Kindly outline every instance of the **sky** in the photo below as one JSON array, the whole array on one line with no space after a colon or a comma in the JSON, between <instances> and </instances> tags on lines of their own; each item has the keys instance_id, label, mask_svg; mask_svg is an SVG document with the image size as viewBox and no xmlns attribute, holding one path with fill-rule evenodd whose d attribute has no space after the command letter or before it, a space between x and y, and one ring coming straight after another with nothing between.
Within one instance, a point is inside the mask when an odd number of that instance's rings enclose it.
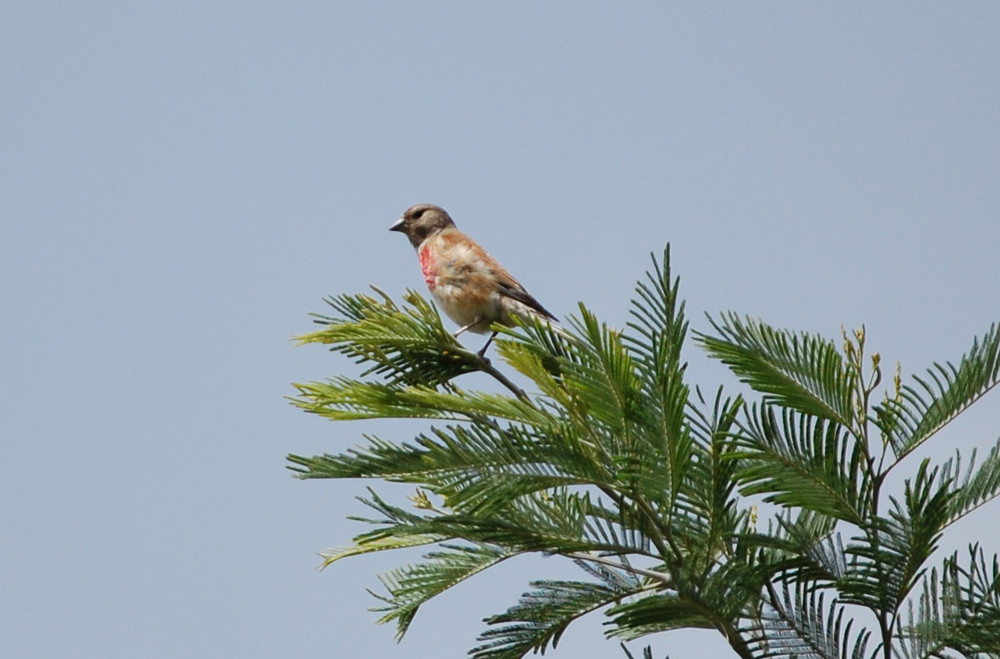
<instances>
[{"instance_id":1,"label":"sky","mask_svg":"<svg viewBox=\"0 0 1000 659\"><path fill-rule=\"evenodd\" d=\"M869 346L908 374L962 355L1000 316L1000 39L1000 4L970 3L218 2L4 2L0 8L0 416L0 657L458 657L475 644L484 617L507 609L532 579L575 576L559 559L525 559L480 576L425 607L400 645L370 611L379 573L416 558L415 554L362 557L317 572L319 550L346 544L366 527L345 518L366 511L356 500L369 484L402 500L403 490L357 481L296 481L286 469L285 455L343 451L374 428L401 442L425 429L424 424L333 424L290 407L291 383L333 377L351 365L317 347L294 348L290 336L308 331L324 296L381 288L394 296L423 285L417 261L404 237L386 230L405 208L420 201L441 204L551 311L563 317L583 301L610 325L624 325L633 285L668 242L694 329L707 329L704 313L735 311L784 327L838 337L841 327L867 326ZM1000 434L1000 402L995 391L928 447L929 458L992 445ZM594 616L570 628L551 657L623 657ZM650 639L659 657L731 656L717 634L676 632ZM978 540L1000 551L1000 529L980 510L945 539L948 552ZM712 388L735 380L691 346L691 382Z\"/></svg>"}]
</instances>

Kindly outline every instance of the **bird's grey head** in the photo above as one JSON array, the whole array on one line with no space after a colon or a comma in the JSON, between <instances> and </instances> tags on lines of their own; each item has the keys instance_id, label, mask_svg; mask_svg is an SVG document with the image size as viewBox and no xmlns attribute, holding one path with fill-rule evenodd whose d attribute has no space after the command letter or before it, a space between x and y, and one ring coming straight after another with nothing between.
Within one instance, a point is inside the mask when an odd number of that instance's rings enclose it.
<instances>
[{"instance_id":1,"label":"bird's grey head","mask_svg":"<svg viewBox=\"0 0 1000 659\"><path fill-rule=\"evenodd\" d=\"M412 244L416 249L429 236L437 232L455 225L448 213L441 207L431 204L418 204L407 209L399 219L390 227L390 231L398 231L404 233Z\"/></svg>"}]
</instances>

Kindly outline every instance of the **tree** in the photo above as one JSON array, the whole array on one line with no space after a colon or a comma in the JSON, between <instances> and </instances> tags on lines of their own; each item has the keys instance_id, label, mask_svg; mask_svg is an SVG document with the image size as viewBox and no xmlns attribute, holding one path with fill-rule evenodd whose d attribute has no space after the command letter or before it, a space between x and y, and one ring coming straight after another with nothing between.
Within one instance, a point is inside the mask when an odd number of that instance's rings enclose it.
<instances>
[{"instance_id":1,"label":"tree","mask_svg":"<svg viewBox=\"0 0 1000 659\"><path fill-rule=\"evenodd\" d=\"M891 386L881 395L882 367L878 353L867 356L864 330L844 334L842 346L816 335L789 332L729 313L710 320L711 330L693 339L755 392L751 401L719 389L708 395L686 383L681 352L689 333L677 281L669 272L669 248L636 287L629 322L622 332L604 325L583 304L564 330L530 322L503 333L495 348L504 370L518 372L534 391L526 393L488 359L464 348L446 331L433 305L410 291L401 307L386 295L343 295L327 300L336 314L317 318L323 329L300 337L300 342L325 344L367 367L363 375L297 385L296 406L331 419L417 418L437 422L410 443L398 444L366 435L366 446L316 457L288 456L299 478L369 478L417 485L410 505L398 506L371 492L364 502L378 514L349 547L324 553L324 564L364 553L424 545L432 547L422 562L385 573L382 622L395 621L401 638L421 604L500 562L531 551L564 557L582 569L580 580L539 581L506 611L491 617L471 655L479 659L518 657L554 646L571 622L591 612L604 612L608 636L624 641L682 627L718 630L738 657L916 658L1000 656L1000 559L977 545L942 559L932 556L945 529L1000 494L1000 442L979 462L975 454L913 464L912 453L1000 381L1000 329L994 324L956 364L940 364L904 382L898 367ZM458 386L459 375L488 373L510 393L470 391ZM887 476L908 468L901 491L888 491ZM764 524L755 502L772 511Z\"/></svg>"}]
</instances>

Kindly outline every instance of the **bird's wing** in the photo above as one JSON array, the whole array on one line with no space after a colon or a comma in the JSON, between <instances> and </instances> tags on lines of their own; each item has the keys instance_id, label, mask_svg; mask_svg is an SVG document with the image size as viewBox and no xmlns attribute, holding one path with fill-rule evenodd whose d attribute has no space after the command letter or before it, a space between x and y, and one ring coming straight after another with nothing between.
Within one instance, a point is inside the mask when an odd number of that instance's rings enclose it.
<instances>
[{"instance_id":1,"label":"bird's wing","mask_svg":"<svg viewBox=\"0 0 1000 659\"><path fill-rule=\"evenodd\" d=\"M501 275L498 283L501 294L518 301L524 304L537 312L544 317L557 321L556 316L547 310L514 279L504 272L505 277Z\"/></svg>"}]
</instances>

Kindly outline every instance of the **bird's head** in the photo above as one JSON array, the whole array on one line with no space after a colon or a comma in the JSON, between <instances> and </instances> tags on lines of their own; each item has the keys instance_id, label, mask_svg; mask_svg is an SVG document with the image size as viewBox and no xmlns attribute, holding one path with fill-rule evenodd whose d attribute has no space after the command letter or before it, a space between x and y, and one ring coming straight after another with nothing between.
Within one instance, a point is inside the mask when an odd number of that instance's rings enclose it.
<instances>
[{"instance_id":1,"label":"bird's head","mask_svg":"<svg viewBox=\"0 0 1000 659\"><path fill-rule=\"evenodd\" d=\"M430 204L418 204L407 209L399 219L388 230L402 232L407 236L412 245L416 248L429 236L444 229L455 226L454 222L446 211L438 206Z\"/></svg>"}]
</instances>

